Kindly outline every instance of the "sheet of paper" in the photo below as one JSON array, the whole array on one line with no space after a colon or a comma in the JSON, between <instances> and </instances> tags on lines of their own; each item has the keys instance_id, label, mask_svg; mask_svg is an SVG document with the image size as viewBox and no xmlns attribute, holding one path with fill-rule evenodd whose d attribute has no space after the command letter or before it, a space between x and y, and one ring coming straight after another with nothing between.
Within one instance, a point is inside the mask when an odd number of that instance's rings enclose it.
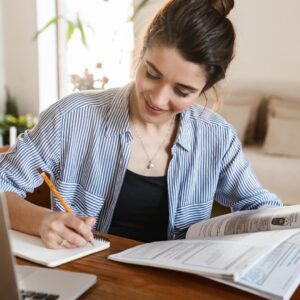
<instances>
[{"instance_id":1,"label":"sheet of paper","mask_svg":"<svg viewBox=\"0 0 300 300\"><path fill-rule=\"evenodd\" d=\"M49 267L54 267L62 264L85 256L105 249L110 247L110 243L105 241L99 240L94 240L93 242L94 246L89 244L84 247L75 248L71 249L50 249L45 246L42 241L39 237L33 236L16 231L9 230L13 254L17 256Z\"/></svg>"},{"instance_id":2,"label":"sheet of paper","mask_svg":"<svg viewBox=\"0 0 300 300\"><path fill-rule=\"evenodd\" d=\"M289 229L296 228L300 228L300 205L295 205L291 206L262 208L257 210L242 211L224 215L197 223L192 225L187 232L186 238L190 239L237 234L264 231Z\"/></svg>"},{"instance_id":3,"label":"sheet of paper","mask_svg":"<svg viewBox=\"0 0 300 300\"><path fill-rule=\"evenodd\" d=\"M294 234L298 230L289 230L285 231L263 232L239 235L234 236L232 241L228 236L216 239L196 240L180 240L157 242L145 244L129 249L117 254L108 256L111 259L127 263L132 263L170 269L198 274L203 274L220 277L231 278L236 280L252 266L256 262L263 257L288 237Z\"/></svg>"},{"instance_id":4,"label":"sheet of paper","mask_svg":"<svg viewBox=\"0 0 300 300\"><path fill-rule=\"evenodd\" d=\"M286 300L290 298L300 283L300 233L297 233L281 244L272 251L264 258L256 264L236 282L220 279L210 278L220 282L261 295L267 298L274 299L282 299Z\"/></svg>"}]
</instances>

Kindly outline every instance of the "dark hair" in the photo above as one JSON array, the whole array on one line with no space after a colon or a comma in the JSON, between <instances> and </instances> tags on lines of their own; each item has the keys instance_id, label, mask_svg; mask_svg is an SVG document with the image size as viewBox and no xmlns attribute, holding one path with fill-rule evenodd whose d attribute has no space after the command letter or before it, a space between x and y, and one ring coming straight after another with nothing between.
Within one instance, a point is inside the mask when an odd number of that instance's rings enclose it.
<instances>
[{"instance_id":1,"label":"dark hair","mask_svg":"<svg viewBox=\"0 0 300 300\"><path fill-rule=\"evenodd\" d=\"M143 43L142 56L147 49L157 45L175 47L185 59L191 62L196 63L204 67L206 72L207 81L203 91L205 91L210 88L217 82L225 77L226 70L233 57L233 53L235 34L232 24L226 16L234 6L234 0L170 0L156 15L148 27Z\"/></svg>"}]
</instances>

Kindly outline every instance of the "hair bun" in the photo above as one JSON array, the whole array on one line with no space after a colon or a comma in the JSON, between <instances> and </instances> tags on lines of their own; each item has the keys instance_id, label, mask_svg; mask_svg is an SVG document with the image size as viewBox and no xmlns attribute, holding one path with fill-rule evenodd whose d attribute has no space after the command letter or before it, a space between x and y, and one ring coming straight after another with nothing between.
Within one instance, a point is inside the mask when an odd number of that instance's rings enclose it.
<instances>
[{"instance_id":1,"label":"hair bun","mask_svg":"<svg viewBox=\"0 0 300 300\"><path fill-rule=\"evenodd\" d=\"M234 6L234 0L210 0L211 2L212 7L218 11L221 15L226 16L228 15L231 10Z\"/></svg>"}]
</instances>

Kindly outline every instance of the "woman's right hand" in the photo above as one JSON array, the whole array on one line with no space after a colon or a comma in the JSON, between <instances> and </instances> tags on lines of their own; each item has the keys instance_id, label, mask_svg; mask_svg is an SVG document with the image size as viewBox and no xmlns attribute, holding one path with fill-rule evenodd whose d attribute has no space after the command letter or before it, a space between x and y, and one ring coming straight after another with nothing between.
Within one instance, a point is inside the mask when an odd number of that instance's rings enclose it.
<instances>
[{"instance_id":1,"label":"woman's right hand","mask_svg":"<svg viewBox=\"0 0 300 300\"><path fill-rule=\"evenodd\" d=\"M49 209L31 203L12 192L7 192L6 194L8 210L10 219L11 227L13 229L33 235L39 235L46 246L50 248L71 248L83 246L93 240L92 228L96 220L92 217L77 217L65 212L55 212Z\"/></svg>"},{"instance_id":2,"label":"woman's right hand","mask_svg":"<svg viewBox=\"0 0 300 300\"><path fill-rule=\"evenodd\" d=\"M77 217L65 212L59 212L49 211L43 218L40 225L39 232L42 240L47 247L55 249L64 248L70 248L81 247L86 245L93 240L93 234L91 230L95 222L95 218L91 217Z\"/></svg>"}]
</instances>

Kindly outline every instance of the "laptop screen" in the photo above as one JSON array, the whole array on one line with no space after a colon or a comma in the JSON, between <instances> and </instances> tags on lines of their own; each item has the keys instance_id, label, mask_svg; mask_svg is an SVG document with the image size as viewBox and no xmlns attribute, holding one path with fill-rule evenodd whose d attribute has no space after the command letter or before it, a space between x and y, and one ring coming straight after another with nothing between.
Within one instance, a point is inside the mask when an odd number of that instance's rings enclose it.
<instances>
[{"instance_id":1,"label":"laptop screen","mask_svg":"<svg viewBox=\"0 0 300 300\"><path fill-rule=\"evenodd\" d=\"M8 220L8 216L6 208L6 199L4 193L0 193L0 234L1 238L0 249L0 264L1 268L0 277L0 299L8 299L15 300L20 299L18 290L17 286L16 273L14 266L14 258L11 251L9 239L8 229L9 225ZM2 271L5 270L5 272Z\"/></svg>"}]
</instances>

